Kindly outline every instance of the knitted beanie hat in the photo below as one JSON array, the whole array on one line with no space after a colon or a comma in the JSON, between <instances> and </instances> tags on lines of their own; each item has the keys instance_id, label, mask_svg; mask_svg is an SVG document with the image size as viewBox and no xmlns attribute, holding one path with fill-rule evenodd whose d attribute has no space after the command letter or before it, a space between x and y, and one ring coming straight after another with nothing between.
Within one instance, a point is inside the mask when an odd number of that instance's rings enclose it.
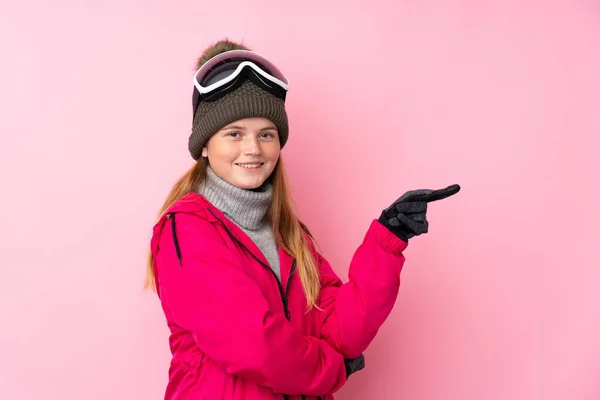
<instances>
[{"instance_id":1,"label":"knitted beanie hat","mask_svg":"<svg viewBox=\"0 0 600 400\"><path fill-rule=\"evenodd\" d=\"M281 149L288 140L288 121L284 101L247 80L238 88L213 102L201 101L198 105L193 122L192 130L188 144L189 150L194 160L198 160L202 154L202 150L212 135L227 125L241 119L255 117L263 117L272 121L278 130Z\"/></svg>"}]
</instances>

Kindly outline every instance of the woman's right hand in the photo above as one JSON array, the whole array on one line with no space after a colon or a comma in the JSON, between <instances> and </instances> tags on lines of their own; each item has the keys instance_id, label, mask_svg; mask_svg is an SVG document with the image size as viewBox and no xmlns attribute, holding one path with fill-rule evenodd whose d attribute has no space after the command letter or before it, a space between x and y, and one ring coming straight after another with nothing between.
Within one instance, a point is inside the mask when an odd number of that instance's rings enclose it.
<instances>
[{"instance_id":1,"label":"woman's right hand","mask_svg":"<svg viewBox=\"0 0 600 400\"><path fill-rule=\"evenodd\" d=\"M344 363L346 370L346 378L347 378L354 373L363 369L365 365L364 356L362 353L361 355L356 358L352 359L344 359Z\"/></svg>"}]
</instances>

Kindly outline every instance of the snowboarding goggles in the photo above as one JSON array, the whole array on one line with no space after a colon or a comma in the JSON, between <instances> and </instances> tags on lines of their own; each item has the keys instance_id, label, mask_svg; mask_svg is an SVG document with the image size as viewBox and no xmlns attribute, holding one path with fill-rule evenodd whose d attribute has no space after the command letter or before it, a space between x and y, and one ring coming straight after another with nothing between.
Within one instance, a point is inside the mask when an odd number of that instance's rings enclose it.
<instances>
[{"instance_id":1,"label":"snowboarding goggles","mask_svg":"<svg viewBox=\"0 0 600 400\"><path fill-rule=\"evenodd\" d=\"M248 50L232 50L220 54L210 59L200 67L194 76L193 108L194 116L199 103L203 101L208 102L216 101L237 88L247 79L264 90L285 101L288 88L288 81L284 74L271 62L259 54Z\"/></svg>"}]
</instances>

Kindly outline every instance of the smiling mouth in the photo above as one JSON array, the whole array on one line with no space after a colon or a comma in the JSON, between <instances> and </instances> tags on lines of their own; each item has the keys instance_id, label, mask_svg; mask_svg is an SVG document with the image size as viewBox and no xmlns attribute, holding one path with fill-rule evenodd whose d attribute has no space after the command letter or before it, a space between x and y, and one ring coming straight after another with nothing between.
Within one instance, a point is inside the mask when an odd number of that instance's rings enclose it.
<instances>
[{"instance_id":1,"label":"smiling mouth","mask_svg":"<svg viewBox=\"0 0 600 400\"><path fill-rule=\"evenodd\" d=\"M265 163L239 163L235 165L237 165L243 168L248 169L255 169L260 167Z\"/></svg>"}]
</instances>

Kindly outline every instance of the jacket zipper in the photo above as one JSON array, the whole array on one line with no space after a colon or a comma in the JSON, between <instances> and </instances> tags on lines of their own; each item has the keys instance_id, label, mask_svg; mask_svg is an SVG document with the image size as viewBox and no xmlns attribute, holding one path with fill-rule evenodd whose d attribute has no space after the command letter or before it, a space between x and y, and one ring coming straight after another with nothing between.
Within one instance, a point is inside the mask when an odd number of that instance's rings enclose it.
<instances>
[{"instance_id":1,"label":"jacket zipper","mask_svg":"<svg viewBox=\"0 0 600 400\"><path fill-rule=\"evenodd\" d=\"M277 283L284 310L284 314L288 322L291 318L291 316L288 305L288 299L287 295L289 291L290 286L292 277L295 270L296 259L293 261L287 283L285 292L281 281L271 267L262 262L255 254L230 231L222 220L213 213L209 208L209 212L220 222L230 237L235 241L249 253L258 263L271 272Z\"/></svg>"},{"instance_id":2,"label":"jacket zipper","mask_svg":"<svg viewBox=\"0 0 600 400\"><path fill-rule=\"evenodd\" d=\"M181 268L182 266L181 252L177 236L176 227L175 213L170 213L166 215L166 219L171 219L172 223L171 225L172 229L172 234L176 251L176 254Z\"/></svg>"},{"instance_id":3,"label":"jacket zipper","mask_svg":"<svg viewBox=\"0 0 600 400\"><path fill-rule=\"evenodd\" d=\"M281 282L271 267L262 262L256 255L229 230L223 221L212 212L212 210L208 209L211 214L220 222L230 237L235 241L249 253L258 263L271 272L275 279L277 283L284 310L285 317L289 322L291 315L289 311L287 294L289 294L289 291L292 277L295 270L296 260L294 259L291 267L285 291L285 293ZM283 399L288 400L289 398L288 394L283 394ZM307 398L302 394L302 400Z\"/></svg>"},{"instance_id":4,"label":"jacket zipper","mask_svg":"<svg viewBox=\"0 0 600 400\"><path fill-rule=\"evenodd\" d=\"M277 283L284 310L284 315L289 322L291 316L288 305L288 296L291 285L292 278L296 267L296 260L294 259L291 267L286 286L285 291L280 279L277 276L273 269L264 263L243 243L229 230L223 221L212 212L212 210L208 209L211 214L220 222L230 237L246 250L257 262L272 273ZM181 252L177 236L176 229L175 213L170 213L165 217L172 220L172 234L177 256L181 268L182 266ZM283 395L284 400L289 399L288 395ZM306 400L306 396L302 394L302 400ZM317 400L321 400L320 395Z\"/></svg>"}]
</instances>

